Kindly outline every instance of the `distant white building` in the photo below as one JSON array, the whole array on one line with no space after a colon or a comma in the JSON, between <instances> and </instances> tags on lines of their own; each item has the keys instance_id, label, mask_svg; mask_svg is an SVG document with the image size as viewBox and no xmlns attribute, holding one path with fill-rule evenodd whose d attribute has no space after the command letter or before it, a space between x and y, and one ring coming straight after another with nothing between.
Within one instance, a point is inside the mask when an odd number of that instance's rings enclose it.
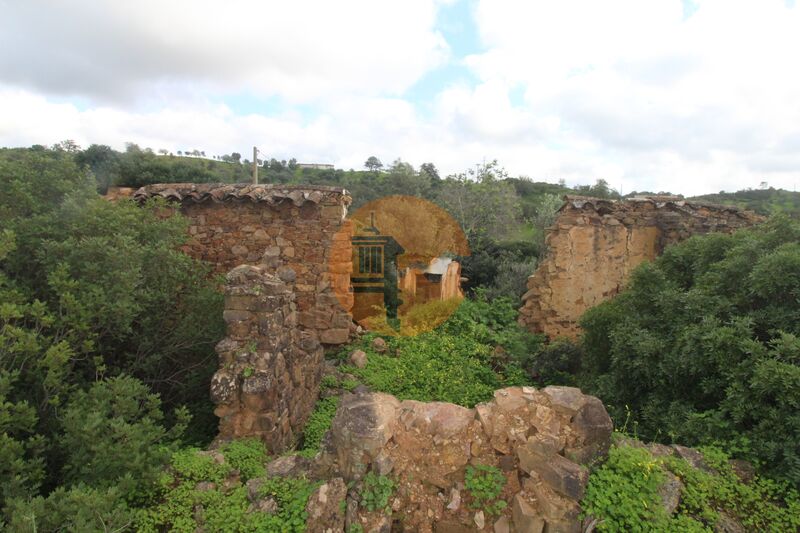
<instances>
[{"instance_id":1,"label":"distant white building","mask_svg":"<svg viewBox=\"0 0 800 533\"><path fill-rule=\"evenodd\" d=\"M314 163L297 163L297 167L301 169L308 169L329 170L334 170L334 164Z\"/></svg>"}]
</instances>

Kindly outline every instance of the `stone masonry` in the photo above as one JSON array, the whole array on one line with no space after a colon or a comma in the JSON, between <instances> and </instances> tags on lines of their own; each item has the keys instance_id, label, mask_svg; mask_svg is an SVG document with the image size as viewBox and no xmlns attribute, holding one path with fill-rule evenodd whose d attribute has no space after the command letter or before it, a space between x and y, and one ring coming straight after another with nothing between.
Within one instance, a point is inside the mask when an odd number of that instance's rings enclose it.
<instances>
[{"instance_id":1,"label":"stone masonry","mask_svg":"<svg viewBox=\"0 0 800 533\"><path fill-rule=\"evenodd\" d=\"M262 267L241 264L226 275L224 319L227 325L227 335L216 347L220 366L211 381L211 398L217 406L214 413L220 418L219 440L258 436L274 452L281 452L292 447L301 432L318 396L323 357L323 350L315 331L298 325L292 271L282 270L282 279L270 274Z\"/></svg>"},{"instance_id":2,"label":"stone masonry","mask_svg":"<svg viewBox=\"0 0 800 533\"><path fill-rule=\"evenodd\" d=\"M317 459L328 475L340 476L346 481L356 483L369 471L389 476L398 484L390 504L393 511L403 514L403 530L423 533L484 531L549 532L581 532L580 504L589 476L588 466L608 453L613 425L600 399L582 394L578 388L549 386L545 388L512 387L496 391L492 400L470 409L449 403L437 402L400 401L393 396L381 393L347 394L342 398L322 452ZM504 478L499 499L507 504L496 516L484 513L465 483L465 473L470 466L484 465L497 468ZM358 515L349 519L351 528L358 522L364 531L383 531L382 526L387 526L385 513L358 509Z\"/></svg>"},{"instance_id":3,"label":"stone masonry","mask_svg":"<svg viewBox=\"0 0 800 533\"><path fill-rule=\"evenodd\" d=\"M346 191L336 187L233 184L203 184L179 183L148 185L136 191L134 199L141 202L154 197L164 198L178 205L180 210L189 220L190 239L183 248L186 253L211 265L215 272L224 274L240 264L263 265L273 274L286 267L293 269L296 276L294 287L298 312L298 323L317 332L322 343L338 345L347 341L353 323L349 312L352 307L352 294L350 290L351 254L351 223L345 219L351 199Z\"/></svg>"},{"instance_id":4,"label":"stone masonry","mask_svg":"<svg viewBox=\"0 0 800 533\"><path fill-rule=\"evenodd\" d=\"M550 228L546 241L548 253L529 280L518 321L532 332L543 333L552 338L559 336L579 337L578 319L586 310L612 297L622 289L634 268L644 261L654 260L668 245L684 240L693 235L715 232L729 232L761 222L762 218L754 213L733 207L695 203L678 197L657 196L641 197L618 201L584 197L567 196L554 225Z\"/></svg>"}]
</instances>

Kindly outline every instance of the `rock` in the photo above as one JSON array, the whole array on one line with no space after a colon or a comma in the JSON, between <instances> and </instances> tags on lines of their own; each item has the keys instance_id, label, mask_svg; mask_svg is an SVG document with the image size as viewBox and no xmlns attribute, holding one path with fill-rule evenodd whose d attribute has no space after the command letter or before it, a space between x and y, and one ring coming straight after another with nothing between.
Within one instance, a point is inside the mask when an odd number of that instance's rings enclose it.
<instances>
[{"instance_id":1,"label":"rock","mask_svg":"<svg viewBox=\"0 0 800 533\"><path fill-rule=\"evenodd\" d=\"M736 520L725 512L720 512L717 521L714 526L714 533L746 533L746 529Z\"/></svg>"},{"instance_id":2,"label":"rock","mask_svg":"<svg viewBox=\"0 0 800 533\"><path fill-rule=\"evenodd\" d=\"M546 529L547 533L581 533L581 521L576 519L570 520L548 520L546 523Z\"/></svg>"},{"instance_id":3,"label":"rock","mask_svg":"<svg viewBox=\"0 0 800 533\"><path fill-rule=\"evenodd\" d=\"M382 450L378 455L373 462L373 470L379 475L388 475L392 470L394 466L394 462L390 456Z\"/></svg>"},{"instance_id":4,"label":"rock","mask_svg":"<svg viewBox=\"0 0 800 533\"><path fill-rule=\"evenodd\" d=\"M671 445L671 446L678 456L682 458L695 468L701 469L706 471L710 471L710 469L707 465L702 455L698 450L675 444Z\"/></svg>"},{"instance_id":5,"label":"rock","mask_svg":"<svg viewBox=\"0 0 800 533\"><path fill-rule=\"evenodd\" d=\"M349 339L349 328L331 328L319 332L319 339L322 344L345 344Z\"/></svg>"},{"instance_id":6,"label":"rock","mask_svg":"<svg viewBox=\"0 0 800 533\"><path fill-rule=\"evenodd\" d=\"M356 367L360 369L364 368L367 364L367 355L364 351L360 350L355 350L350 354L349 359L350 363Z\"/></svg>"},{"instance_id":7,"label":"rock","mask_svg":"<svg viewBox=\"0 0 800 533\"><path fill-rule=\"evenodd\" d=\"M575 520L579 518L580 512L580 507L578 503L561 495L543 483L526 483L526 489L530 488L535 496L537 502L537 506L543 517L549 523L553 521L566 520Z\"/></svg>"},{"instance_id":8,"label":"rock","mask_svg":"<svg viewBox=\"0 0 800 533\"><path fill-rule=\"evenodd\" d=\"M572 419L572 423L575 433L584 440L584 446L600 445L599 449L602 454L605 454L610 446L613 427L611 419L602 403L598 398L591 396L584 396L585 400L575 416Z\"/></svg>"},{"instance_id":9,"label":"rock","mask_svg":"<svg viewBox=\"0 0 800 533\"><path fill-rule=\"evenodd\" d=\"M672 515L680 504L681 492L683 488L683 483L672 472L666 471L667 480L659 487L658 492L661 498L663 507L668 515Z\"/></svg>"},{"instance_id":10,"label":"rock","mask_svg":"<svg viewBox=\"0 0 800 533\"><path fill-rule=\"evenodd\" d=\"M550 397L553 408L566 414L571 416L578 412L584 404L588 397L583 394L579 388L560 386L548 386L543 389L543 392Z\"/></svg>"},{"instance_id":11,"label":"rock","mask_svg":"<svg viewBox=\"0 0 800 533\"><path fill-rule=\"evenodd\" d=\"M354 496L348 495L346 499L345 522L345 527L348 532L351 528L357 524L360 525L358 518L358 513L359 503Z\"/></svg>"},{"instance_id":12,"label":"rock","mask_svg":"<svg viewBox=\"0 0 800 533\"><path fill-rule=\"evenodd\" d=\"M508 518L506 516L502 516L494 523L493 528L494 533L510 533L510 527Z\"/></svg>"},{"instance_id":13,"label":"rock","mask_svg":"<svg viewBox=\"0 0 800 533\"><path fill-rule=\"evenodd\" d=\"M286 266L282 266L277 269L277 276L283 281L287 283L291 283L295 281L297 276L295 270L290 267Z\"/></svg>"},{"instance_id":14,"label":"rock","mask_svg":"<svg viewBox=\"0 0 800 533\"><path fill-rule=\"evenodd\" d=\"M455 488L451 488L450 500L446 508L452 511L456 511L460 508L461 500L460 491Z\"/></svg>"},{"instance_id":15,"label":"rock","mask_svg":"<svg viewBox=\"0 0 800 533\"><path fill-rule=\"evenodd\" d=\"M366 533L391 533L391 519L385 515L381 515L378 519L376 523Z\"/></svg>"},{"instance_id":16,"label":"rock","mask_svg":"<svg viewBox=\"0 0 800 533\"><path fill-rule=\"evenodd\" d=\"M484 513L483 511L479 511L474 514L473 520L479 530L483 529L485 525L485 518Z\"/></svg>"},{"instance_id":17,"label":"rock","mask_svg":"<svg viewBox=\"0 0 800 533\"><path fill-rule=\"evenodd\" d=\"M527 447L519 447L517 451L521 469L528 473L536 472L550 488L571 499L578 501L582 499L588 479L588 470L584 467L577 464L559 455L545 456L539 454Z\"/></svg>"},{"instance_id":18,"label":"rock","mask_svg":"<svg viewBox=\"0 0 800 533\"><path fill-rule=\"evenodd\" d=\"M729 463L733 471L743 483L751 483L755 477L755 469L753 465L747 461L739 459L730 459Z\"/></svg>"},{"instance_id":19,"label":"rock","mask_svg":"<svg viewBox=\"0 0 800 533\"><path fill-rule=\"evenodd\" d=\"M249 505L247 512L250 513L257 512L271 514L275 513L278 509L278 503L271 497L267 497L265 498L259 498Z\"/></svg>"},{"instance_id":20,"label":"rock","mask_svg":"<svg viewBox=\"0 0 800 533\"><path fill-rule=\"evenodd\" d=\"M205 482L200 482L195 486L195 490L201 492L211 491L216 489L216 484L212 482L204 481Z\"/></svg>"},{"instance_id":21,"label":"rock","mask_svg":"<svg viewBox=\"0 0 800 533\"><path fill-rule=\"evenodd\" d=\"M354 388L352 392L357 395L369 393L373 391L367 386L363 384L359 384Z\"/></svg>"},{"instance_id":22,"label":"rock","mask_svg":"<svg viewBox=\"0 0 800 533\"><path fill-rule=\"evenodd\" d=\"M536 513L534 509L526 502L520 494L514 496L512 504L512 514L513 522L516 533L542 533L545 523Z\"/></svg>"},{"instance_id":23,"label":"rock","mask_svg":"<svg viewBox=\"0 0 800 533\"><path fill-rule=\"evenodd\" d=\"M348 394L343 396L331 426L331 444L336 453L340 470L346 479L359 479L366 472L368 464L372 462L392 436L393 424L400 402L391 395L380 393L372 393L364 395L356 395Z\"/></svg>"},{"instance_id":24,"label":"rock","mask_svg":"<svg viewBox=\"0 0 800 533\"><path fill-rule=\"evenodd\" d=\"M593 533L600 522L600 520L590 515L583 520L582 524L583 532L586 533Z\"/></svg>"},{"instance_id":25,"label":"rock","mask_svg":"<svg viewBox=\"0 0 800 533\"><path fill-rule=\"evenodd\" d=\"M475 527L471 525L466 525L453 519L444 519L436 522L434 532L437 533L467 533L476 531Z\"/></svg>"},{"instance_id":26,"label":"rock","mask_svg":"<svg viewBox=\"0 0 800 533\"><path fill-rule=\"evenodd\" d=\"M675 450L670 446L659 443L650 443L645 446L651 454L655 457L670 457L676 455Z\"/></svg>"},{"instance_id":27,"label":"rock","mask_svg":"<svg viewBox=\"0 0 800 533\"><path fill-rule=\"evenodd\" d=\"M377 337L372 341L371 346L373 350L379 353L385 353L387 349L387 345L385 340L381 337Z\"/></svg>"},{"instance_id":28,"label":"rock","mask_svg":"<svg viewBox=\"0 0 800 533\"><path fill-rule=\"evenodd\" d=\"M342 478L334 478L318 487L309 498L306 507L306 511L308 515L306 526L306 533L336 533L344 531L345 523L345 502L347 494L347 488Z\"/></svg>"},{"instance_id":29,"label":"rock","mask_svg":"<svg viewBox=\"0 0 800 533\"><path fill-rule=\"evenodd\" d=\"M312 468L312 462L307 458L297 455L285 455L277 458L266 465L266 472L268 477L301 477L308 474Z\"/></svg>"}]
</instances>

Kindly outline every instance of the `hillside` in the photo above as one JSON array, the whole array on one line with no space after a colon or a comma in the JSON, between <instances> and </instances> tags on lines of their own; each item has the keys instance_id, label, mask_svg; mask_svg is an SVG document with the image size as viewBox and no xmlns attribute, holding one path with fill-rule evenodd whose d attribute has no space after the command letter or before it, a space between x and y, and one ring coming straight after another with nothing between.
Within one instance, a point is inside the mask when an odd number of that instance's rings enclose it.
<instances>
[{"instance_id":1,"label":"hillside","mask_svg":"<svg viewBox=\"0 0 800 533\"><path fill-rule=\"evenodd\" d=\"M735 205L766 216L777 214L785 214L794 218L800 217L800 192L795 192L782 189L769 188L755 190L751 189L734 192L723 192L692 197L692 200L721 204Z\"/></svg>"}]
</instances>

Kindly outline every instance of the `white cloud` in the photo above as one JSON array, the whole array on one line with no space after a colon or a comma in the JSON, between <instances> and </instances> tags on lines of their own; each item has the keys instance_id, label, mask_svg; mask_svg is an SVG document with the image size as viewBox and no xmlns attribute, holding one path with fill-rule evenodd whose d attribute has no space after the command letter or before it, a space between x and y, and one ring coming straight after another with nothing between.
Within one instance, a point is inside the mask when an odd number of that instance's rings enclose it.
<instances>
[{"instance_id":1,"label":"white cloud","mask_svg":"<svg viewBox=\"0 0 800 533\"><path fill-rule=\"evenodd\" d=\"M755 187L762 181L791 190L800 180L800 71L795 66L800 45L800 8L787 8L782 0L703 0L692 17L685 18L680 0L559 1L545 2L498 0L480 1L473 12L485 51L462 60L479 81L440 87L437 97L421 106L404 98L405 91L450 54L435 25L439 1L294 3L208 2L51 2L0 2L3 12L13 16L0 19L0 47L24 52L0 55L0 145L48 144L66 138L122 146L127 140L157 149L200 149L210 153L248 152L254 143L273 156L359 168L370 154L388 162L399 156L415 165L432 160L444 173L460 171L484 159L497 159L513 173L540 179L587 183L601 177L624 190L664 190L692 194ZM313 116L290 107L263 114L242 114L219 102L239 93L277 96L292 102L312 102Z\"/></svg>"},{"instance_id":2,"label":"white cloud","mask_svg":"<svg viewBox=\"0 0 800 533\"><path fill-rule=\"evenodd\" d=\"M411 0L400 3L383 0L345 0L337 2L317 2L309 0L276 1L148 0L125 2L94 0L51 1L37 0L0 0L0 49L7 51L0 56L0 80L51 94L86 96L98 101L124 102L148 97L165 89L172 94L182 91L191 94L202 88L208 91L252 91L262 95L278 95L291 101L304 101L341 94L398 94L416 81L423 73L441 63L448 53L447 43L434 28L437 6L434 0Z\"/></svg>"},{"instance_id":3,"label":"white cloud","mask_svg":"<svg viewBox=\"0 0 800 533\"><path fill-rule=\"evenodd\" d=\"M558 2L523 2L490 0L479 2L476 16L487 51L465 59L485 85L500 82L524 86L525 102L518 112L557 119L560 128L544 143L558 153L559 164L528 167L532 173L552 171L568 178L570 166L590 170L590 176L622 181L626 188L667 189L692 192L755 186L763 179L791 189L800 174L797 157L790 155L786 140L800 137L800 71L796 68L800 39L800 9L789 9L783 0L705 0L691 17L684 19L681 0L619 1L566 0Z\"/></svg>"}]
</instances>

